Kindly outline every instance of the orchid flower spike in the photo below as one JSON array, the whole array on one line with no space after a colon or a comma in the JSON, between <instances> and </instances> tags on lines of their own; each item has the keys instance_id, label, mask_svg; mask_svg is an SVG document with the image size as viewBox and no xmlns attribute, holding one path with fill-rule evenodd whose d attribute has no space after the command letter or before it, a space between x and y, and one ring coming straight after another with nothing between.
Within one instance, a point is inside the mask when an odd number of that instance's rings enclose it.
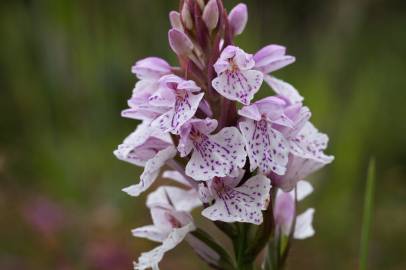
<instances>
[{"instance_id":1,"label":"orchid flower spike","mask_svg":"<svg viewBox=\"0 0 406 270\"><path fill-rule=\"evenodd\" d=\"M287 247L293 239L303 239L314 235L312 223L315 210L311 208L297 216L297 203L313 191L313 186L302 180L333 161L334 157L324 153L329 139L310 122L311 112L304 104L304 97L289 83L274 77L272 73L293 63L296 58L287 54L284 46L272 44L264 47L253 55L246 52L236 45L234 38L245 30L248 19L248 10L245 4L238 4L228 14L222 0L180 0L179 11L170 11L169 18L171 28L168 32L169 47L176 55L179 64L173 65L158 57L148 57L136 62L131 69L137 80L126 109L120 114L124 117L141 121L138 126L113 152L118 159L144 169L138 182L122 190L131 196L138 196L155 186L156 190L147 196L146 205L151 212L152 224L132 230L133 235L160 243L156 248L142 254L134 264L134 269L158 269L164 254L185 240L208 265L215 269L233 269L252 268L260 252L269 241L287 241ZM192 216L199 213L212 222L232 240L236 251L233 257L223 248L223 244L204 230L203 226L197 227ZM264 81L273 89L274 95L260 98L256 96ZM285 260L277 248L277 254L267 255L266 260ZM234 223L247 223L241 227Z\"/></svg>"}]
</instances>

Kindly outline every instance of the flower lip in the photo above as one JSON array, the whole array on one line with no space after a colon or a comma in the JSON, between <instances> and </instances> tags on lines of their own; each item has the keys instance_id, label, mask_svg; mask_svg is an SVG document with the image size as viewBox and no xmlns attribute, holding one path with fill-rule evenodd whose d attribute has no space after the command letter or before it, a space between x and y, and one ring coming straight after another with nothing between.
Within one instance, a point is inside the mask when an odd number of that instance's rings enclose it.
<instances>
[{"instance_id":1,"label":"flower lip","mask_svg":"<svg viewBox=\"0 0 406 270\"><path fill-rule=\"evenodd\" d=\"M242 168L245 164L246 158L246 153L244 149L244 141L238 129L234 127L226 127L216 134L210 135L217 128L217 121L212 119L206 118L205 120L199 119L193 119L186 123L180 130L180 141L178 149L183 157L193 152L191 157L186 166L185 174L198 181L207 181L217 176L222 177L229 175L238 168Z\"/></svg>"},{"instance_id":2,"label":"flower lip","mask_svg":"<svg viewBox=\"0 0 406 270\"><path fill-rule=\"evenodd\" d=\"M263 80L263 73L257 70L254 70L255 62L252 55L245 52L241 49L235 46L229 45L224 49L219 58L214 65L214 68L218 76L212 80L212 86L217 92L228 99L238 101L245 105L249 105L255 94L261 87Z\"/></svg>"}]
</instances>

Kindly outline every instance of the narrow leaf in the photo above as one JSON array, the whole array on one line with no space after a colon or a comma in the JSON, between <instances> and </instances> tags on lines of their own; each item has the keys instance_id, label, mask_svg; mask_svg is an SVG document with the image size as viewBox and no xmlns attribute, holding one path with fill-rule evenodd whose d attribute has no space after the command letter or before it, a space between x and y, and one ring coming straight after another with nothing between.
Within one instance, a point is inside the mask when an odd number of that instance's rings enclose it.
<instances>
[{"instance_id":1,"label":"narrow leaf","mask_svg":"<svg viewBox=\"0 0 406 270\"><path fill-rule=\"evenodd\" d=\"M370 233L370 228L372 221L372 214L374 198L375 180L375 160L372 158L369 163L367 179L365 195L364 200L364 211L363 215L361 237L360 253L359 270L367 270L368 248Z\"/></svg>"}]
</instances>

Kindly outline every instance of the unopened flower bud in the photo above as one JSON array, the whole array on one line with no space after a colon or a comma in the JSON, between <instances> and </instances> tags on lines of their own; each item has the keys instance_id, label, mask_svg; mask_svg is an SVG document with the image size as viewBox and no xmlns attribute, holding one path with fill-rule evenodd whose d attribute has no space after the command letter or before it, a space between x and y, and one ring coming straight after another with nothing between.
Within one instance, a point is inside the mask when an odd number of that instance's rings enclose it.
<instances>
[{"instance_id":1,"label":"unopened flower bud","mask_svg":"<svg viewBox=\"0 0 406 270\"><path fill-rule=\"evenodd\" d=\"M233 35L236 35L234 36L241 34L244 30L246 26L248 19L248 12L247 7L246 5L241 3L234 7L231 11L228 17L229 22L231 29L232 27Z\"/></svg>"},{"instance_id":2,"label":"unopened flower bud","mask_svg":"<svg viewBox=\"0 0 406 270\"><path fill-rule=\"evenodd\" d=\"M202 8L202 11L205 5L204 0L196 0L196 1L198 4L201 10Z\"/></svg>"},{"instance_id":3,"label":"unopened flower bud","mask_svg":"<svg viewBox=\"0 0 406 270\"><path fill-rule=\"evenodd\" d=\"M189 30L191 30L193 27L193 22L190 11L189 12L189 7L187 2L185 2L182 9L181 13L181 17L185 27Z\"/></svg>"},{"instance_id":4,"label":"unopened flower bud","mask_svg":"<svg viewBox=\"0 0 406 270\"><path fill-rule=\"evenodd\" d=\"M172 49L177 55L188 55L192 52L193 48L194 47L192 42L188 36L183 32L176 29L170 29L168 33L169 42Z\"/></svg>"},{"instance_id":5,"label":"unopened flower bud","mask_svg":"<svg viewBox=\"0 0 406 270\"><path fill-rule=\"evenodd\" d=\"M181 16L179 12L175 11L171 11L169 14L169 18L172 28L178 29L179 30L183 30L183 26L181 20Z\"/></svg>"},{"instance_id":6,"label":"unopened flower bud","mask_svg":"<svg viewBox=\"0 0 406 270\"><path fill-rule=\"evenodd\" d=\"M204 9L203 16L203 20L210 31L216 28L219 18L219 11L218 7L217 0L210 0Z\"/></svg>"},{"instance_id":7,"label":"unopened flower bud","mask_svg":"<svg viewBox=\"0 0 406 270\"><path fill-rule=\"evenodd\" d=\"M293 196L289 193L284 193L286 192L279 191L276 197L274 209L274 217L276 226L283 234L288 235L290 234L291 228L295 214L295 200Z\"/></svg>"}]
</instances>

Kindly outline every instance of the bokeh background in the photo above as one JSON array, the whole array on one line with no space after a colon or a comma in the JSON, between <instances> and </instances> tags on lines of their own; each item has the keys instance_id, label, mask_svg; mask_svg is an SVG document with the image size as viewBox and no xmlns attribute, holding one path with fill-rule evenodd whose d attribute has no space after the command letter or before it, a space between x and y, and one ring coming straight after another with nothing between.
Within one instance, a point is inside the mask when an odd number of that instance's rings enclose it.
<instances>
[{"instance_id":1,"label":"bokeh background","mask_svg":"<svg viewBox=\"0 0 406 270\"><path fill-rule=\"evenodd\" d=\"M175 58L168 47L166 36L169 25L166 13L177 8L177 1L157 0L37 0L33 1L2 0L0 6L0 269L59 269L131 269L131 262L142 251L154 247L153 243L133 238L130 233L131 228L150 223L150 218L144 206L144 198L131 198L119 190L138 180L139 169L115 159L111 151L136 127L136 122L119 117L136 80L129 70L136 59L151 55L163 56L175 65ZM377 159L377 182L369 265L370 269L406 269L406 122L406 1L366 0L294 0L248 1L250 18L245 34L239 37L237 43L252 53L268 43L286 44L290 54L297 56L297 62L275 74L296 86L313 112L313 122L322 130L330 135L330 146L327 152L337 156L334 163L310 178L317 191L302 205L316 207L315 224L317 236L294 244L288 269L357 269L363 200L367 163L372 155ZM161 266L165 269L207 269L184 243L166 256ZM225 4L229 9L238 2L225 0ZM262 94L271 93L265 86Z\"/></svg>"}]
</instances>

